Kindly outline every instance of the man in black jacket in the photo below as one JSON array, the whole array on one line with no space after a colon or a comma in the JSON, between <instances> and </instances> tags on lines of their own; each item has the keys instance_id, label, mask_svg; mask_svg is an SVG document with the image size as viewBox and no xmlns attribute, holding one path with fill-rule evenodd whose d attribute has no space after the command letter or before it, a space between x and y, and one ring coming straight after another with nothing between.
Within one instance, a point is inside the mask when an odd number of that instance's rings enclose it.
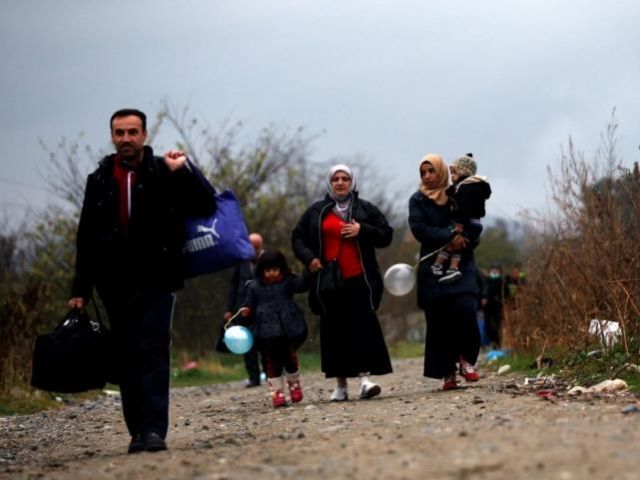
<instances>
[{"instance_id":1,"label":"man in black jacket","mask_svg":"<svg viewBox=\"0 0 640 480\"><path fill-rule=\"evenodd\" d=\"M183 151L169 151L162 157L154 156L152 149L144 145L147 138L145 113L134 109L123 109L114 113L110 119L111 137L117 153L105 157L88 177L76 241L76 267L69 307L83 309L95 288L107 311L114 341L114 361L120 387L124 417L131 437L128 453L165 450L168 425L170 368L170 329L176 290L183 288L182 250L186 234L184 224L185 217L211 215L215 210L215 199L192 172Z\"/></svg>"}]
</instances>

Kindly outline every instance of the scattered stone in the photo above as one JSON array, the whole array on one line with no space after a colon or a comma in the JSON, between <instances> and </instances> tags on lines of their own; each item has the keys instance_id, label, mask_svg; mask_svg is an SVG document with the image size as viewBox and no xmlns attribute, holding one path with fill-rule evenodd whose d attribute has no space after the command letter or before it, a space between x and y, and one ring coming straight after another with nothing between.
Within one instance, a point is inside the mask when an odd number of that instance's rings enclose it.
<instances>
[{"instance_id":1,"label":"scattered stone","mask_svg":"<svg viewBox=\"0 0 640 480\"><path fill-rule=\"evenodd\" d=\"M622 410L623 415L624 414L637 413L640 411L640 409L637 404L628 404L630 405L626 405Z\"/></svg>"},{"instance_id":2,"label":"scattered stone","mask_svg":"<svg viewBox=\"0 0 640 480\"><path fill-rule=\"evenodd\" d=\"M499 376L500 375L506 373L511 369L510 365L507 364L505 365L500 366L497 372Z\"/></svg>"}]
</instances>

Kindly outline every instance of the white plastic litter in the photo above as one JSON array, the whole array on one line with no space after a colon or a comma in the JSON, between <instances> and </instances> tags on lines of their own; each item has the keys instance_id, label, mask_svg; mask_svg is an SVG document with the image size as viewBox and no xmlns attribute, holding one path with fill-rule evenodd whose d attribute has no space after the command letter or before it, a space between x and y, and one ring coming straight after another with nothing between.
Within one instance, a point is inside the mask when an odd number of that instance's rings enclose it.
<instances>
[{"instance_id":1,"label":"white plastic litter","mask_svg":"<svg viewBox=\"0 0 640 480\"><path fill-rule=\"evenodd\" d=\"M601 393L610 393L627 390L628 388L628 384L624 380L620 379L614 379L612 380L605 380L597 384L592 386L588 389L590 392Z\"/></svg>"},{"instance_id":2,"label":"white plastic litter","mask_svg":"<svg viewBox=\"0 0 640 480\"><path fill-rule=\"evenodd\" d=\"M601 342L604 347L610 347L616 344L621 334L620 323L607 320L591 319L589 327L589 334L598 336Z\"/></svg>"}]
</instances>

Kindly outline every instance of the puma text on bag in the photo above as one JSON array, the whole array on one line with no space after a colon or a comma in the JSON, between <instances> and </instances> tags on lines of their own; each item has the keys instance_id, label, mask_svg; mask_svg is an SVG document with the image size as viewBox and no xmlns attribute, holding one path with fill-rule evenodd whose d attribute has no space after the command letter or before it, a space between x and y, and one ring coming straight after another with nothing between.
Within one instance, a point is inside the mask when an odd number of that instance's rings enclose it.
<instances>
[{"instance_id":1,"label":"puma text on bag","mask_svg":"<svg viewBox=\"0 0 640 480\"><path fill-rule=\"evenodd\" d=\"M255 255L254 249L248 238L248 232L237 197L230 189L218 194L201 172L192 164L192 170L201 180L210 186L211 194L215 195L217 208L215 213L209 217L187 219L186 223L187 237L183 252L185 278L189 278L222 270L253 259Z\"/></svg>"}]
</instances>

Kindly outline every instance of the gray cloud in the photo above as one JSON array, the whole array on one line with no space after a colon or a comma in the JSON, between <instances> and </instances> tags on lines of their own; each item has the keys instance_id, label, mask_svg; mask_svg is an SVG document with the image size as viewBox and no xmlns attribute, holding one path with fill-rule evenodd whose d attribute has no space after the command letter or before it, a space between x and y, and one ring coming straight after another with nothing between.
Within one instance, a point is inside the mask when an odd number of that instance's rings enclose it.
<instances>
[{"instance_id":1,"label":"gray cloud","mask_svg":"<svg viewBox=\"0 0 640 480\"><path fill-rule=\"evenodd\" d=\"M546 165L558 162L560 145L571 134L583 149L594 151L612 108L616 106L620 129L620 151L627 164L639 159L636 123L640 107L637 21L640 5L632 1L485 1L312 2L288 1L136 1L51 1L2 3L0 19L0 53L5 67L0 82L3 98L1 140L5 148L4 177L37 184L36 170L47 158L36 142L39 136L51 143L84 130L87 141L98 148L108 143L107 119L112 111L124 105L137 106L153 114L164 97L176 105L187 105L214 124L229 117L246 122L255 131L271 122L284 127L304 126L309 132L325 132L314 144L314 159L321 160L340 155L365 154L374 168L393 171L396 183L410 189L416 185L416 162L428 151L440 152L447 160L469 150L476 154L481 172L489 177L495 192L488 204L489 213L512 216L521 208L542 206L545 198ZM25 202L47 203L46 195L3 183L0 204L21 195ZM166 145L172 140L168 131L159 140Z\"/></svg>"}]
</instances>

